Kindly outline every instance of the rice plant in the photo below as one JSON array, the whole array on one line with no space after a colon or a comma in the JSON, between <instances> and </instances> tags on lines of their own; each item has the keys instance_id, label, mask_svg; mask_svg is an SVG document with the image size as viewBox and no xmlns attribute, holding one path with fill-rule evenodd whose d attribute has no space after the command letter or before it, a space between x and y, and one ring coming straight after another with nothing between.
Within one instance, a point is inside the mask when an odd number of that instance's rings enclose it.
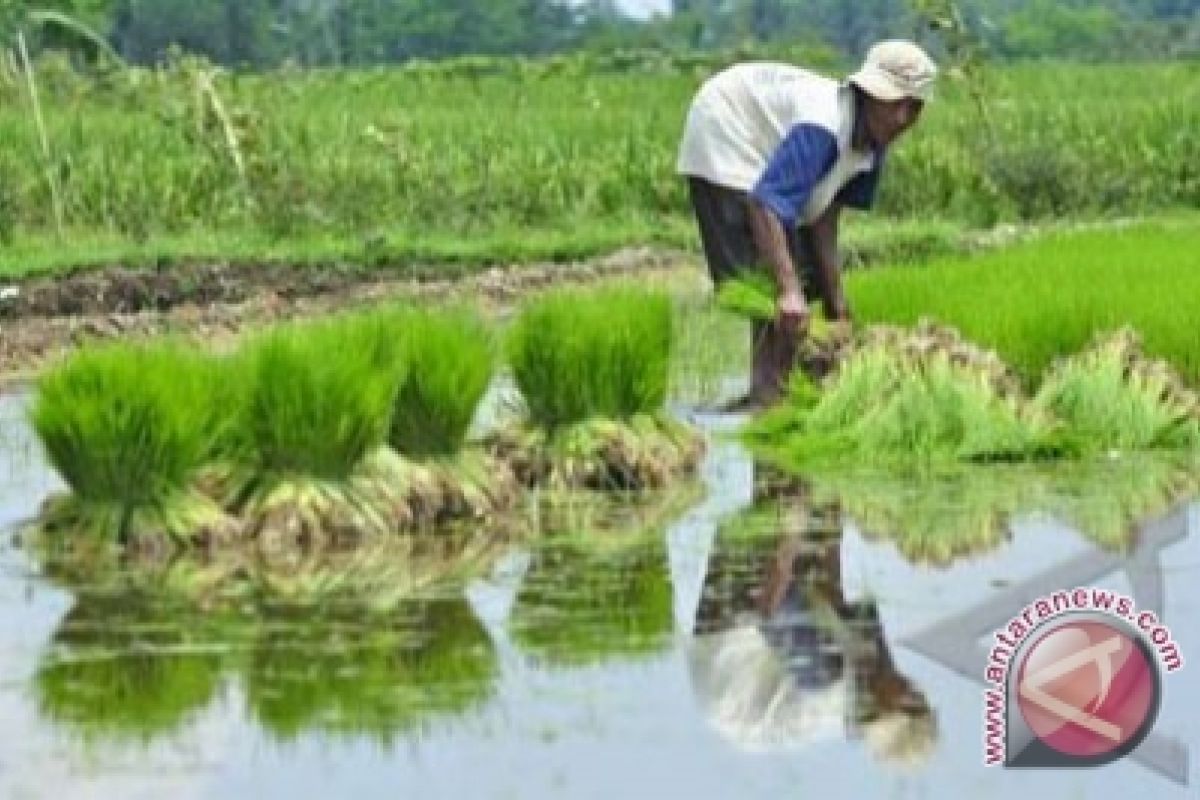
<instances>
[{"instance_id":1,"label":"rice plant","mask_svg":"<svg viewBox=\"0 0 1200 800\"><path fill-rule=\"evenodd\" d=\"M205 102L195 102L194 72L176 65L154 70L133 69L94 83L67 69L45 88L44 121L58 159L72 166L59 185L65 226L74 236L100 236L151 261L184 231L193 231L185 256L224 242L211 256L228 255L231 233L252 241L250 258L285 249L298 254L340 236L345 256L363 252L361 231L384 230L411 259L429 264L428 256L479 261L481 239L494 243L482 255L494 257L497 243L526 240L530 230L557 240L543 255L560 258L580 251L579 242L602 241L605 250L627 241L662 241L663 220L669 220L674 244L694 243L684 185L674 173L674 152L696 79L693 71L611 74L585 59L562 65L512 61L485 75L389 70L280 71L255 75L217 75L212 82L237 130L245 180ZM994 120L999 148L981 148L979 125L963 87L947 80L937 105L890 159L880 210L896 219L914 215L979 222L1020 218L1143 213L1149 210L1195 206L1199 195L1193 165L1200 150L1200 101L1192 63L1102 65L1007 65L994 71L989 100L1006 110ZM0 157L1 223L38 255L6 248L0 263L19 271L64 249L43 235L55 222L45 195L44 161L24 103L10 102L0 107L0 124L10 145ZM92 263L96 251L80 247L72 260ZM1097 103L1122 108L1121 115L1096 115ZM491 122L518 107L500 131Z\"/></svg>"},{"instance_id":2,"label":"rice plant","mask_svg":"<svg viewBox=\"0 0 1200 800\"><path fill-rule=\"evenodd\" d=\"M399 357L404 365L404 376L397 391L388 438L391 445L403 455L418 458L455 455L462 446L480 403L491 381L494 363L494 353L489 333L477 317L465 310L432 312L410 312L402 314L397 322L402 331L403 343Z\"/></svg>"},{"instance_id":3,"label":"rice plant","mask_svg":"<svg viewBox=\"0 0 1200 800\"><path fill-rule=\"evenodd\" d=\"M1057 451L1060 447L1051 420L1039 416L997 369L991 354L980 353L952 339L946 341L918 332L912 344L894 341L895 333L887 332L879 342L862 348L847 361L822 393L803 376L796 376L785 404L754 423L746 431L747 440L760 451L795 469L811 462L850 461L971 461L1026 458Z\"/></svg>"},{"instance_id":4,"label":"rice plant","mask_svg":"<svg viewBox=\"0 0 1200 800\"><path fill-rule=\"evenodd\" d=\"M532 421L548 431L596 417L624 420L641 413L656 413L662 409L668 388L672 335L671 306L667 296L626 286L590 291L561 291L534 301L522 311L509 338L509 360Z\"/></svg>"},{"instance_id":5,"label":"rice plant","mask_svg":"<svg viewBox=\"0 0 1200 800\"><path fill-rule=\"evenodd\" d=\"M315 325L290 327L270 332L253 344L246 356L247 382L244 405L236 409L242 457L259 475L281 477L288 476L345 482L367 455L384 442L391 415L393 397L399 376L397 367L383 368L379 350L366 345L374 340L359 327L333 322Z\"/></svg>"},{"instance_id":6,"label":"rice plant","mask_svg":"<svg viewBox=\"0 0 1200 800\"><path fill-rule=\"evenodd\" d=\"M1165 359L1188 380L1200 378L1200 334L1195 324L1196 306L1190 299L1200 295L1200 236L1195 225L1167 221L1126 226L1108 231L1079 231L1050 236L977 257L940 259L921 265L848 274L846 291L860 323L912 326L924 318L957 328L968 339L997 352L1020 373L1028 387L1033 387L1055 360L1081 351L1099 334L1129 325L1142 337L1148 357Z\"/></svg>"},{"instance_id":7,"label":"rice plant","mask_svg":"<svg viewBox=\"0 0 1200 800\"><path fill-rule=\"evenodd\" d=\"M1164 362L1145 359L1137 335L1127 329L1099 340L1085 352L1061 361L1049 372L1035 399L1036 403L1061 419L1083 447L1091 451L1200 447L1200 400Z\"/></svg>"},{"instance_id":8,"label":"rice plant","mask_svg":"<svg viewBox=\"0 0 1200 800\"><path fill-rule=\"evenodd\" d=\"M200 508L185 490L197 469L213 452L221 432L209 425L214 374L206 361L176 345L148 346L119 345L83 350L41 378L30 417L49 460L73 494L53 507L45 520L48 528L63 527L123 541L136 532L154 530L183 536L189 522L201 522L211 510Z\"/></svg>"}]
</instances>

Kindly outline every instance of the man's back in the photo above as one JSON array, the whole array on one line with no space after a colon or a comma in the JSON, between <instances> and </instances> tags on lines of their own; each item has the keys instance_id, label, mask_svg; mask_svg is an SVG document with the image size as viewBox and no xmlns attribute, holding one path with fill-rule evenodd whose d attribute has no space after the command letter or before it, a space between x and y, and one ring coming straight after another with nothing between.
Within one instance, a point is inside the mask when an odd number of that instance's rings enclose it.
<instances>
[{"instance_id":1,"label":"man's back","mask_svg":"<svg viewBox=\"0 0 1200 800\"><path fill-rule=\"evenodd\" d=\"M751 62L733 66L713 76L700 89L693 102L679 155L678 171L682 174L700 177L717 184L748 192L759 179L773 153L790 130L798 124L808 123L827 129L839 139L847 120L845 104L836 81L791 65L767 62Z\"/></svg>"}]
</instances>

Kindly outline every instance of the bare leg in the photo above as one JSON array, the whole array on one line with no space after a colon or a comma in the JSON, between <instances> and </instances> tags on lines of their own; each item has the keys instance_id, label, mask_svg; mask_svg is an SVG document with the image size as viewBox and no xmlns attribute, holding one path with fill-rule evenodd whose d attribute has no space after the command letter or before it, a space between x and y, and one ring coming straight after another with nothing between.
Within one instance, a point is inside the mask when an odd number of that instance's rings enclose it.
<instances>
[{"instance_id":1,"label":"bare leg","mask_svg":"<svg viewBox=\"0 0 1200 800\"><path fill-rule=\"evenodd\" d=\"M776 323L752 322L753 363L750 396L761 405L772 405L782 397L797 356L797 343L795 337L780 330Z\"/></svg>"}]
</instances>

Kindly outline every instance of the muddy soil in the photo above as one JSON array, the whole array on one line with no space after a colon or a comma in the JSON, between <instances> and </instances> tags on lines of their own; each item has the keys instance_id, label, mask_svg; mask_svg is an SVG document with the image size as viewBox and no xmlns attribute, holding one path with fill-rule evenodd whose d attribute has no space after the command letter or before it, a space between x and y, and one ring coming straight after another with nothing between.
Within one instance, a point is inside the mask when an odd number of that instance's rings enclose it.
<instances>
[{"instance_id":1,"label":"muddy soil","mask_svg":"<svg viewBox=\"0 0 1200 800\"><path fill-rule=\"evenodd\" d=\"M282 320L303 318L399 300L472 298L494 307L505 307L522 295L555 285L578 284L626 277L665 278L676 272L702 274L693 257L674 251L632 247L605 257L582 262L496 267L478 273L446 267L362 269L337 265L300 267L275 264L206 264L174 265L166 270L115 268L0 285L0 383L20 382L44 365L88 341L167 334L187 335L214 346L232 341L241 332Z\"/></svg>"}]
</instances>

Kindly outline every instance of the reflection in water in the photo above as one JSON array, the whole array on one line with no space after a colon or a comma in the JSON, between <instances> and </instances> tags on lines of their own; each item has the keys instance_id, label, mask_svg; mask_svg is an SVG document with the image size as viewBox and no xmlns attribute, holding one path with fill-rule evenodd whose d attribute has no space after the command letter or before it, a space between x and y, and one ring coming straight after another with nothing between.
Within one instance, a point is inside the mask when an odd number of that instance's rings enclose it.
<instances>
[{"instance_id":1,"label":"reflection in water","mask_svg":"<svg viewBox=\"0 0 1200 800\"><path fill-rule=\"evenodd\" d=\"M367 735L387 745L399 734L428 725L434 715L462 714L485 701L494 691L498 668L491 640L465 600L456 599L406 603L385 618L373 618L352 607L315 615L310 610L272 618L256 641L245 669L247 700L255 716L269 733L286 740L308 732Z\"/></svg>"},{"instance_id":2,"label":"reflection in water","mask_svg":"<svg viewBox=\"0 0 1200 800\"><path fill-rule=\"evenodd\" d=\"M91 740L105 738L148 742L155 737L175 732L214 698L220 679L224 658L210 645L215 639L213 622L192 610L160 604L131 604L123 597L93 596L76 604L61 623L35 677L34 688L41 713Z\"/></svg>"},{"instance_id":3,"label":"reflection in water","mask_svg":"<svg viewBox=\"0 0 1200 800\"><path fill-rule=\"evenodd\" d=\"M1056 466L1015 465L966 466L933 473L855 473L823 474L812 479L817 500L839 503L868 537L890 539L907 559L944 568L963 558L977 556L999 547L1010 539L1012 520L1019 516L1047 514L1074 528L1100 548L1126 553L1134 546L1137 529L1148 520L1166 513L1173 505L1190 499L1200 487L1200 474L1192 461L1154 456L1128 456Z\"/></svg>"},{"instance_id":4,"label":"reflection in water","mask_svg":"<svg viewBox=\"0 0 1200 800\"><path fill-rule=\"evenodd\" d=\"M837 504L810 505L802 487L794 499L780 499L734 519L721 530L711 554L688 660L694 691L714 726L726 739L748 749L801 747L821 739L862 738L879 759L908 765L923 762L931 753L937 737L936 719L924 694L896 669L873 600L849 600L843 592L841 572L841 512Z\"/></svg>"},{"instance_id":5,"label":"reflection in water","mask_svg":"<svg viewBox=\"0 0 1200 800\"><path fill-rule=\"evenodd\" d=\"M219 549L176 552L130 552L113 543L93 538L51 543L36 537L26 537L46 577L69 590L152 597L211 608L238 606L251 602L328 606L332 604L358 603L378 613L414 597L439 596L457 591L471 578L486 574L511 545L504 534L482 530L475 532L449 532L435 536L398 536L349 547L323 546L296 547L277 552L251 542Z\"/></svg>"},{"instance_id":6,"label":"reflection in water","mask_svg":"<svg viewBox=\"0 0 1200 800\"><path fill-rule=\"evenodd\" d=\"M304 734L365 735L388 744L399 734L420 730L436 717L464 713L488 699L494 690L498 669L492 641L464 599L408 600L381 616L358 604L311 608L262 606L221 613L199 613L194 606L157 602L146 598L89 596L80 600L62 622L33 682L42 715L93 740L150 741L177 731L214 700L222 678L241 678L251 712L267 732L287 740Z\"/></svg>"},{"instance_id":7,"label":"reflection in water","mask_svg":"<svg viewBox=\"0 0 1200 800\"><path fill-rule=\"evenodd\" d=\"M541 523L547 535L532 551L530 564L519 589L509 623L514 641L526 652L547 664L562 666L590 665L615 657L636 658L659 654L670 645L674 616L664 528L695 500L695 488L635 502L596 502L556 504Z\"/></svg>"},{"instance_id":8,"label":"reflection in water","mask_svg":"<svg viewBox=\"0 0 1200 800\"><path fill-rule=\"evenodd\" d=\"M615 657L635 657L655 655L669 646L673 623L673 600L662 533L657 531L626 542L622 548L607 547L597 552L584 542L549 543L536 549L516 599L510 623L514 640L528 653L549 664L567 666L594 664Z\"/></svg>"}]
</instances>

